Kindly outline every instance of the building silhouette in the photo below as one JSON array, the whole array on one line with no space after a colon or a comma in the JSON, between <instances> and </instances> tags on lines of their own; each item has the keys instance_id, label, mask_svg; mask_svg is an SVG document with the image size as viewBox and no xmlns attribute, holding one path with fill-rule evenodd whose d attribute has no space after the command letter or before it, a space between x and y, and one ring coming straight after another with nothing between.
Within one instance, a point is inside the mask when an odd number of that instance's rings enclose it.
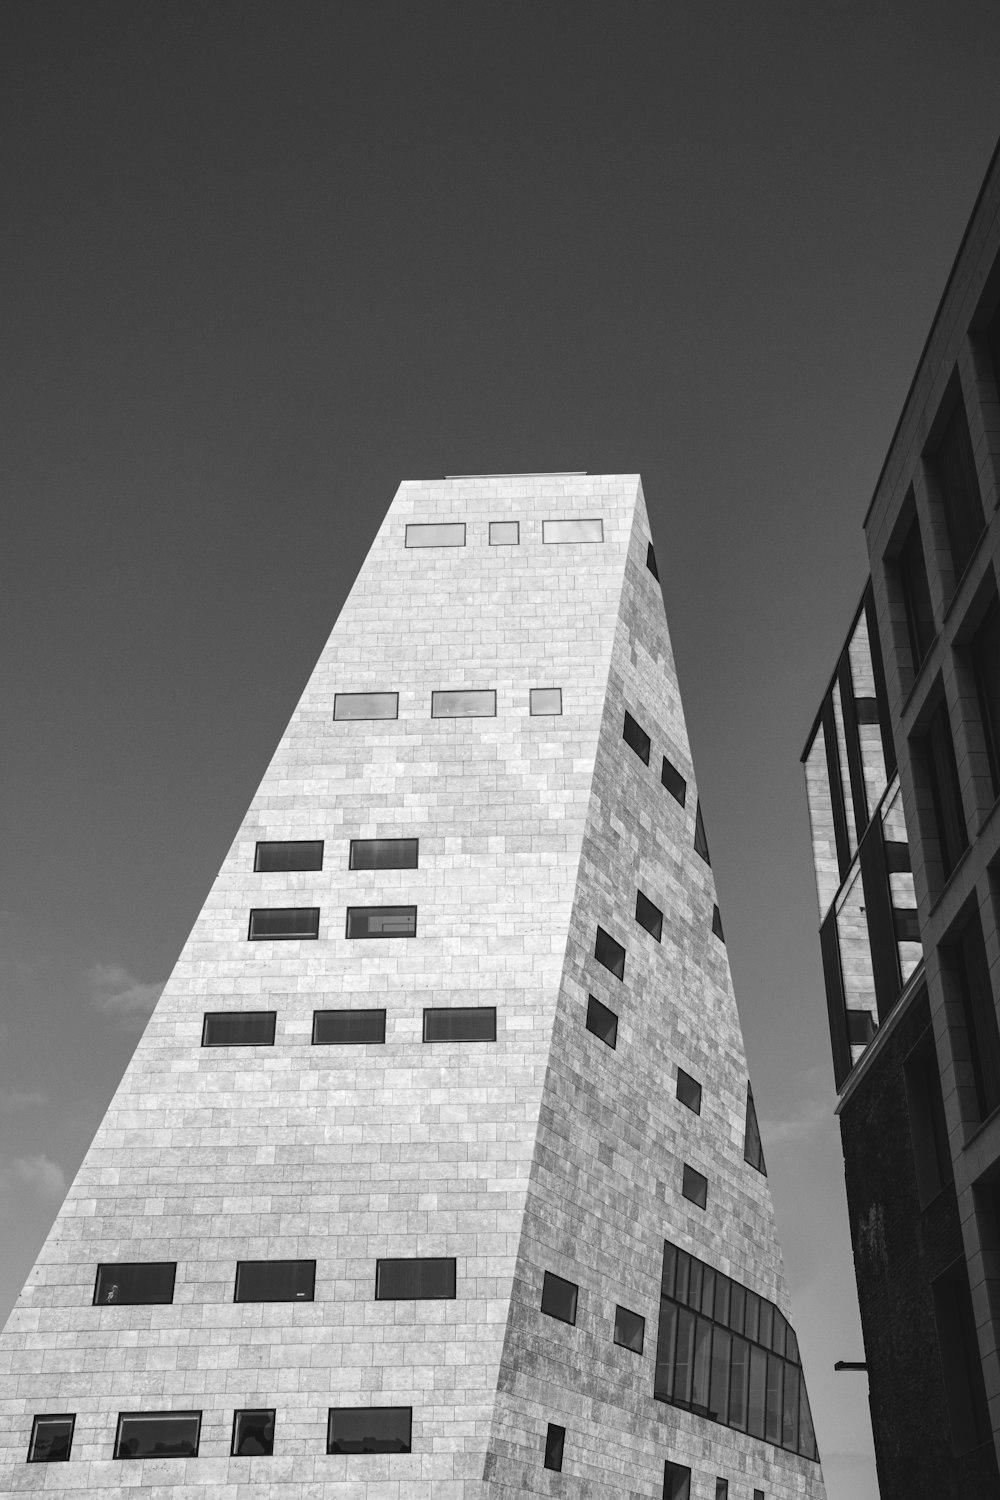
<instances>
[{"instance_id":1,"label":"building silhouette","mask_svg":"<svg viewBox=\"0 0 1000 1500\"><path fill-rule=\"evenodd\" d=\"M1000 1085L998 873L1000 863L1000 612L998 608L1000 413L1000 161L995 153L935 316L864 522L871 575L804 753L821 921L820 933L881 1500L998 1497L1000 1222Z\"/></svg>"},{"instance_id":2,"label":"building silhouette","mask_svg":"<svg viewBox=\"0 0 1000 1500\"><path fill-rule=\"evenodd\" d=\"M372 1500L565 1494L787 1500L824 1494L644 501L637 475L465 477L401 486L0 1341L0 1491L119 1494Z\"/></svg>"}]
</instances>

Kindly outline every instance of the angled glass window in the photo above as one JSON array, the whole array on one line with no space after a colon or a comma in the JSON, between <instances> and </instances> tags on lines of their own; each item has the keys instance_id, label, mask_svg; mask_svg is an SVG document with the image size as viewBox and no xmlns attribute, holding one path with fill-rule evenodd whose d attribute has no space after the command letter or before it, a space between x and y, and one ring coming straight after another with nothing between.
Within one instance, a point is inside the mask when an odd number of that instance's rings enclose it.
<instances>
[{"instance_id":1,"label":"angled glass window","mask_svg":"<svg viewBox=\"0 0 1000 1500\"><path fill-rule=\"evenodd\" d=\"M707 1207L707 1193L708 1183L706 1177L688 1164L684 1164L682 1179L682 1194L684 1198L690 1201L703 1210Z\"/></svg>"},{"instance_id":2,"label":"angled glass window","mask_svg":"<svg viewBox=\"0 0 1000 1500\"><path fill-rule=\"evenodd\" d=\"M748 1081L747 1088L744 1153L744 1159L759 1172L766 1177L766 1170L761 1140L750 1083Z\"/></svg>"},{"instance_id":3,"label":"angled glass window","mask_svg":"<svg viewBox=\"0 0 1000 1500\"><path fill-rule=\"evenodd\" d=\"M176 1262L149 1262L135 1263L103 1263L98 1266L93 1305L119 1305L168 1304L173 1302Z\"/></svg>"},{"instance_id":4,"label":"angled glass window","mask_svg":"<svg viewBox=\"0 0 1000 1500\"><path fill-rule=\"evenodd\" d=\"M598 926L596 935L595 948L595 958L621 981L624 977L625 955L626 951L623 946L616 942L602 927Z\"/></svg>"},{"instance_id":5,"label":"angled glass window","mask_svg":"<svg viewBox=\"0 0 1000 1500\"><path fill-rule=\"evenodd\" d=\"M662 759L661 783L682 807L686 804L686 780L665 755Z\"/></svg>"},{"instance_id":6,"label":"angled glass window","mask_svg":"<svg viewBox=\"0 0 1000 1500\"><path fill-rule=\"evenodd\" d=\"M279 940L318 939L320 908L304 908L264 908L251 910L248 935L249 940Z\"/></svg>"},{"instance_id":7,"label":"angled glass window","mask_svg":"<svg viewBox=\"0 0 1000 1500\"><path fill-rule=\"evenodd\" d=\"M541 715L562 715L562 691L558 688L532 688L529 695L530 714L534 716Z\"/></svg>"},{"instance_id":8,"label":"angled glass window","mask_svg":"<svg viewBox=\"0 0 1000 1500\"><path fill-rule=\"evenodd\" d=\"M450 1300L456 1298L456 1258L431 1258L409 1257L378 1259L376 1265L376 1300Z\"/></svg>"},{"instance_id":9,"label":"angled glass window","mask_svg":"<svg viewBox=\"0 0 1000 1500\"><path fill-rule=\"evenodd\" d=\"M270 1011L252 1012L246 1011L204 1013L202 1047L265 1045L274 1045L277 1013Z\"/></svg>"},{"instance_id":10,"label":"angled glass window","mask_svg":"<svg viewBox=\"0 0 1000 1500\"><path fill-rule=\"evenodd\" d=\"M678 1066L676 1085L676 1096L680 1102L697 1114L701 1113L702 1085L684 1070Z\"/></svg>"},{"instance_id":11,"label":"angled glass window","mask_svg":"<svg viewBox=\"0 0 1000 1500\"><path fill-rule=\"evenodd\" d=\"M496 1042L496 1007L438 1007L423 1009L423 1042L449 1041L454 1042Z\"/></svg>"},{"instance_id":12,"label":"angled glass window","mask_svg":"<svg viewBox=\"0 0 1000 1500\"><path fill-rule=\"evenodd\" d=\"M496 690L463 690L442 690L432 692L432 718L469 717L496 717Z\"/></svg>"},{"instance_id":13,"label":"angled glass window","mask_svg":"<svg viewBox=\"0 0 1000 1500\"><path fill-rule=\"evenodd\" d=\"M612 1049L616 1048L618 1016L590 994L588 1001L586 1028Z\"/></svg>"},{"instance_id":14,"label":"angled glass window","mask_svg":"<svg viewBox=\"0 0 1000 1500\"><path fill-rule=\"evenodd\" d=\"M577 1285L549 1271L544 1271L541 1310L544 1314L572 1325L576 1322L578 1291Z\"/></svg>"},{"instance_id":15,"label":"angled glass window","mask_svg":"<svg viewBox=\"0 0 1000 1500\"><path fill-rule=\"evenodd\" d=\"M932 460L941 490L956 582L965 570L985 523L973 449L963 401L959 395Z\"/></svg>"},{"instance_id":16,"label":"angled glass window","mask_svg":"<svg viewBox=\"0 0 1000 1500\"><path fill-rule=\"evenodd\" d=\"M258 841L256 846L254 870L258 872L282 872L321 870L323 866L324 840L297 840L293 841Z\"/></svg>"},{"instance_id":17,"label":"angled glass window","mask_svg":"<svg viewBox=\"0 0 1000 1500\"><path fill-rule=\"evenodd\" d=\"M419 841L415 838L382 838L378 839L352 839L350 845L349 868L353 870L374 869L417 868Z\"/></svg>"},{"instance_id":18,"label":"angled glass window","mask_svg":"<svg viewBox=\"0 0 1000 1500\"><path fill-rule=\"evenodd\" d=\"M235 1411L231 1452L232 1456L250 1457L255 1456L272 1456L274 1447L275 1409L244 1409Z\"/></svg>"},{"instance_id":19,"label":"angled glass window","mask_svg":"<svg viewBox=\"0 0 1000 1500\"><path fill-rule=\"evenodd\" d=\"M411 1452L412 1407L340 1407L328 1409L327 1454L362 1454L407 1453Z\"/></svg>"},{"instance_id":20,"label":"angled glass window","mask_svg":"<svg viewBox=\"0 0 1000 1500\"><path fill-rule=\"evenodd\" d=\"M615 1344L642 1355L644 1341L645 1319L637 1313L620 1305L616 1305L614 1339Z\"/></svg>"},{"instance_id":21,"label":"angled glass window","mask_svg":"<svg viewBox=\"0 0 1000 1500\"><path fill-rule=\"evenodd\" d=\"M654 550L652 543L650 542L647 547L646 566L656 580L659 582L659 577Z\"/></svg>"},{"instance_id":22,"label":"angled glass window","mask_svg":"<svg viewBox=\"0 0 1000 1500\"><path fill-rule=\"evenodd\" d=\"M314 1011L312 1042L316 1045L348 1045L385 1042L386 1013L384 1009L341 1009Z\"/></svg>"},{"instance_id":23,"label":"angled glass window","mask_svg":"<svg viewBox=\"0 0 1000 1500\"><path fill-rule=\"evenodd\" d=\"M238 1262L234 1298L236 1303L292 1302L297 1301L310 1302L314 1300L316 1262L312 1260L247 1260Z\"/></svg>"},{"instance_id":24,"label":"angled glass window","mask_svg":"<svg viewBox=\"0 0 1000 1500\"><path fill-rule=\"evenodd\" d=\"M347 938L411 938L416 936L417 906L348 907L346 933Z\"/></svg>"},{"instance_id":25,"label":"angled glass window","mask_svg":"<svg viewBox=\"0 0 1000 1500\"><path fill-rule=\"evenodd\" d=\"M335 694L334 717L335 721L355 720L396 719L398 715L398 692L360 692Z\"/></svg>"},{"instance_id":26,"label":"angled glass window","mask_svg":"<svg viewBox=\"0 0 1000 1500\"><path fill-rule=\"evenodd\" d=\"M709 849L699 797L696 807L696 816L694 846L695 850L704 861L710 865Z\"/></svg>"},{"instance_id":27,"label":"angled glass window","mask_svg":"<svg viewBox=\"0 0 1000 1500\"><path fill-rule=\"evenodd\" d=\"M600 518L573 520L543 520L543 542L549 544L585 542L603 542L603 523Z\"/></svg>"},{"instance_id":28,"label":"angled glass window","mask_svg":"<svg viewBox=\"0 0 1000 1500\"><path fill-rule=\"evenodd\" d=\"M664 1473L664 1500L690 1500L691 1494L691 1468L667 1460L665 1464Z\"/></svg>"},{"instance_id":29,"label":"angled glass window","mask_svg":"<svg viewBox=\"0 0 1000 1500\"><path fill-rule=\"evenodd\" d=\"M663 913L640 889L637 893L635 920L651 934L657 942L661 942L663 918Z\"/></svg>"},{"instance_id":30,"label":"angled glass window","mask_svg":"<svg viewBox=\"0 0 1000 1500\"><path fill-rule=\"evenodd\" d=\"M556 1472L561 1472L563 1463L566 1430L563 1426L550 1423L547 1427L544 1454L544 1468Z\"/></svg>"},{"instance_id":31,"label":"angled glass window","mask_svg":"<svg viewBox=\"0 0 1000 1500\"><path fill-rule=\"evenodd\" d=\"M113 1458L122 1460L149 1458L195 1457L198 1453L202 1413L198 1411L152 1413L138 1412L122 1412L119 1416Z\"/></svg>"},{"instance_id":32,"label":"angled glass window","mask_svg":"<svg viewBox=\"0 0 1000 1500\"><path fill-rule=\"evenodd\" d=\"M432 547L457 547L465 545L466 531L465 523L408 523L405 529L405 544L407 548Z\"/></svg>"},{"instance_id":33,"label":"angled glass window","mask_svg":"<svg viewBox=\"0 0 1000 1500\"><path fill-rule=\"evenodd\" d=\"M27 1461L34 1463L69 1461L75 1424L75 1414L47 1415L34 1416Z\"/></svg>"},{"instance_id":34,"label":"angled glass window","mask_svg":"<svg viewBox=\"0 0 1000 1500\"><path fill-rule=\"evenodd\" d=\"M503 545L519 545L519 521L490 521L489 526L489 543L494 546Z\"/></svg>"},{"instance_id":35,"label":"angled glass window","mask_svg":"<svg viewBox=\"0 0 1000 1500\"><path fill-rule=\"evenodd\" d=\"M627 710L624 716L624 722L622 738L645 764L649 763L651 744L650 737Z\"/></svg>"},{"instance_id":36,"label":"angled glass window","mask_svg":"<svg viewBox=\"0 0 1000 1500\"><path fill-rule=\"evenodd\" d=\"M712 929L713 934L721 941L725 942L720 910L717 904L713 904Z\"/></svg>"}]
</instances>

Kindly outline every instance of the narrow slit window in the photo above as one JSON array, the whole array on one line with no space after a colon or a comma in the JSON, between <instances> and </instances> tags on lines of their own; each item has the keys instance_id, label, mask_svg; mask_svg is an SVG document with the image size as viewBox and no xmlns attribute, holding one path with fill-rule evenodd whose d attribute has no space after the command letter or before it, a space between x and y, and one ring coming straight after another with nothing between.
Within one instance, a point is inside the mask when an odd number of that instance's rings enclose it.
<instances>
[{"instance_id":1,"label":"narrow slit window","mask_svg":"<svg viewBox=\"0 0 1000 1500\"><path fill-rule=\"evenodd\" d=\"M541 1305L542 1314L575 1326L577 1313L578 1289L577 1285L549 1271L544 1271Z\"/></svg>"},{"instance_id":2,"label":"narrow slit window","mask_svg":"<svg viewBox=\"0 0 1000 1500\"><path fill-rule=\"evenodd\" d=\"M339 1407L328 1409L327 1454L374 1454L411 1452L412 1407Z\"/></svg>"},{"instance_id":3,"label":"narrow slit window","mask_svg":"<svg viewBox=\"0 0 1000 1500\"><path fill-rule=\"evenodd\" d=\"M202 1413L198 1411L147 1413L141 1412L120 1412L113 1457L120 1460L151 1458L194 1457L198 1454Z\"/></svg>"},{"instance_id":4,"label":"narrow slit window","mask_svg":"<svg viewBox=\"0 0 1000 1500\"><path fill-rule=\"evenodd\" d=\"M423 1042L496 1042L496 1007L436 1007L423 1009Z\"/></svg>"},{"instance_id":5,"label":"narrow slit window","mask_svg":"<svg viewBox=\"0 0 1000 1500\"><path fill-rule=\"evenodd\" d=\"M312 1041L314 1045L356 1045L369 1043L384 1044L386 1032L386 1011L382 1009L358 1009L324 1010L314 1012Z\"/></svg>"},{"instance_id":6,"label":"narrow slit window","mask_svg":"<svg viewBox=\"0 0 1000 1500\"><path fill-rule=\"evenodd\" d=\"M297 840L293 841L258 841L256 845L255 863L254 868L256 872L267 873L273 872L314 871L323 869L324 840Z\"/></svg>"},{"instance_id":7,"label":"narrow slit window","mask_svg":"<svg viewBox=\"0 0 1000 1500\"><path fill-rule=\"evenodd\" d=\"M334 713L334 721L390 719L395 720L398 716L398 692L355 692L335 694Z\"/></svg>"},{"instance_id":8,"label":"narrow slit window","mask_svg":"<svg viewBox=\"0 0 1000 1500\"><path fill-rule=\"evenodd\" d=\"M547 1427L544 1454L544 1468L556 1472L562 1472L566 1430L563 1426L550 1423Z\"/></svg>"},{"instance_id":9,"label":"narrow slit window","mask_svg":"<svg viewBox=\"0 0 1000 1500\"><path fill-rule=\"evenodd\" d=\"M320 908L310 907L306 908L264 908L251 910L248 935L249 940L299 940L318 939Z\"/></svg>"},{"instance_id":10,"label":"narrow slit window","mask_svg":"<svg viewBox=\"0 0 1000 1500\"><path fill-rule=\"evenodd\" d=\"M479 717L496 717L496 690L480 690L463 689L432 691L432 718Z\"/></svg>"},{"instance_id":11,"label":"narrow slit window","mask_svg":"<svg viewBox=\"0 0 1000 1500\"><path fill-rule=\"evenodd\" d=\"M680 1102L696 1114L701 1113L702 1085L682 1068L677 1067L676 1096Z\"/></svg>"},{"instance_id":12,"label":"narrow slit window","mask_svg":"<svg viewBox=\"0 0 1000 1500\"><path fill-rule=\"evenodd\" d=\"M386 906L382 907L354 907L347 910L346 937L351 938L411 938L416 936L417 918L417 906Z\"/></svg>"},{"instance_id":13,"label":"narrow slit window","mask_svg":"<svg viewBox=\"0 0 1000 1500\"><path fill-rule=\"evenodd\" d=\"M534 688L530 690L529 699L530 715L535 716L547 715L552 716L562 715L562 692L560 688Z\"/></svg>"},{"instance_id":14,"label":"narrow slit window","mask_svg":"<svg viewBox=\"0 0 1000 1500\"><path fill-rule=\"evenodd\" d=\"M695 826L694 849L707 864L711 864L708 844L699 797L696 807L696 817Z\"/></svg>"},{"instance_id":15,"label":"narrow slit window","mask_svg":"<svg viewBox=\"0 0 1000 1500\"><path fill-rule=\"evenodd\" d=\"M293 1302L297 1301L310 1302L314 1300L316 1262L312 1260L248 1260L238 1262L234 1298L237 1303Z\"/></svg>"},{"instance_id":16,"label":"narrow slit window","mask_svg":"<svg viewBox=\"0 0 1000 1500\"><path fill-rule=\"evenodd\" d=\"M453 1300L456 1296L456 1258L410 1258L380 1258L376 1264L376 1300Z\"/></svg>"},{"instance_id":17,"label":"narrow slit window","mask_svg":"<svg viewBox=\"0 0 1000 1500\"><path fill-rule=\"evenodd\" d=\"M352 839L350 843L349 868L353 870L412 868L418 868L419 840L414 838L382 838L378 839Z\"/></svg>"},{"instance_id":18,"label":"narrow slit window","mask_svg":"<svg viewBox=\"0 0 1000 1500\"><path fill-rule=\"evenodd\" d=\"M599 517L575 520L543 520L543 542L547 544L588 543L603 543L603 522Z\"/></svg>"},{"instance_id":19,"label":"narrow slit window","mask_svg":"<svg viewBox=\"0 0 1000 1500\"><path fill-rule=\"evenodd\" d=\"M662 759L661 783L682 807L685 805L687 784L686 780L665 755Z\"/></svg>"},{"instance_id":20,"label":"narrow slit window","mask_svg":"<svg viewBox=\"0 0 1000 1500\"><path fill-rule=\"evenodd\" d=\"M27 1461L34 1463L69 1461L75 1424L75 1414L35 1415L33 1422Z\"/></svg>"},{"instance_id":21,"label":"narrow slit window","mask_svg":"<svg viewBox=\"0 0 1000 1500\"><path fill-rule=\"evenodd\" d=\"M276 1409L244 1409L235 1411L231 1452L232 1456L248 1457L273 1455Z\"/></svg>"},{"instance_id":22,"label":"narrow slit window","mask_svg":"<svg viewBox=\"0 0 1000 1500\"><path fill-rule=\"evenodd\" d=\"M443 547L460 547L466 544L466 523L456 523L410 523L405 526L405 547L410 548Z\"/></svg>"},{"instance_id":23,"label":"narrow slit window","mask_svg":"<svg viewBox=\"0 0 1000 1500\"><path fill-rule=\"evenodd\" d=\"M490 521L489 526L489 542L491 546L519 545L519 521Z\"/></svg>"},{"instance_id":24,"label":"narrow slit window","mask_svg":"<svg viewBox=\"0 0 1000 1500\"><path fill-rule=\"evenodd\" d=\"M721 941L725 942L720 910L717 904L713 904L712 929L713 934Z\"/></svg>"},{"instance_id":25,"label":"narrow slit window","mask_svg":"<svg viewBox=\"0 0 1000 1500\"><path fill-rule=\"evenodd\" d=\"M624 977L626 949L611 937L602 927L598 926L595 943L595 958L621 981Z\"/></svg>"},{"instance_id":26,"label":"narrow slit window","mask_svg":"<svg viewBox=\"0 0 1000 1500\"><path fill-rule=\"evenodd\" d=\"M591 995L588 999L586 1029L612 1049L616 1049L618 1017L613 1011Z\"/></svg>"},{"instance_id":27,"label":"narrow slit window","mask_svg":"<svg viewBox=\"0 0 1000 1500\"><path fill-rule=\"evenodd\" d=\"M277 1012L269 1011L255 1012L206 1012L203 1019L202 1047L212 1047L261 1045L274 1046Z\"/></svg>"},{"instance_id":28,"label":"narrow slit window","mask_svg":"<svg viewBox=\"0 0 1000 1500\"><path fill-rule=\"evenodd\" d=\"M659 582L659 575L653 545L650 541L647 548L646 566L654 578Z\"/></svg>"},{"instance_id":29,"label":"narrow slit window","mask_svg":"<svg viewBox=\"0 0 1000 1500\"><path fill-rule=\"evenodd\" d=\"M766 1170L761 1140L751 1087L748 1081L747 1087L744 1159L759 1172L766 1176Z\"/></svg>"},{"instance_id":30,"label":"narrow slit window","mask_svg":"<svg viewBox=\"0 0 1000 1500\"><path fill-rule=\"evenodd\" d=\"M98 1266L93 1303L102 1306L156 1304L170 1304L173 1300L176 1271L176 1262L150 1262L135 1263L103 1263Z\"/></svg>"},{"instance_id":31,"label":"narrow slit window","mask_svg":"<svg viewBox=\"0 0 1000 1500\"><path fill-rule=\"evenodd\" d=\"M631 714L626 710L624 717L624 722L622 738L643 762L648 765L650 756L651 742L649 735L645 732Z\"/></svg>"},{"instance_id":32,"label":"narrow slit window","mask_svg":"<svg viewBox=\"0 0 1000 1500\"><path fill-rule=\"evenodd\" d=\"M617 1304L615 1316L614 1341L616 1345L641 1355L643 1351L645 1324L645 1319L637 1313Z\"/></svg>"},{"instance_id":33,"label":"narrow slit window","mask_svg":"<svg viewBox=\"0 0 1000 1500\"><path fill-rule=\"evenodd\" d=\"M640 889L637 893L635 919L657 942L661 941L662 933L663 913Z\"/></svg>"},{"instance_id":34,"label":"narrow slit window","mask_svg":"<svg viewBox=\"0 0 1000 1500\"><path fill-rule=\"evenodd\" d=\"M688 1164L684 1164L682 1179L682 1196L703 1211L707 1206L708 1181L706 1177Z\"/></svg>"}]
</instances>

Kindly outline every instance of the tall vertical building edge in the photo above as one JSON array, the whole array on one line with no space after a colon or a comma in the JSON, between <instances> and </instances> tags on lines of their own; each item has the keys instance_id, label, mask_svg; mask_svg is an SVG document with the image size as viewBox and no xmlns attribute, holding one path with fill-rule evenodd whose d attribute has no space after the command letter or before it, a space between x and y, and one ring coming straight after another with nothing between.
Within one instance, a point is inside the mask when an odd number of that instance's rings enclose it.
<instances>
[{"instance_id":1,"label":"tall vertical building edge","mask_svg":"<svg viewBox=\"0 0 1000 1500\"><path fill-rule=\"evenodd\" d=\"M645 504L638 476L472 476L401 485L0 1341L0 1491L188 1496L373 1499L548 1495L822 1500L824 1489L780 1252Z\"/></svg>"},{"instance_id":2,"label":"tall vertical building edge","mask_svg":"<svg viewBox=\"0 0 1000 1500\"><path fill-rule=\"evenodd\" d=\"M996 1002L1000 985L1000 608L996 583L1000 564L1000 155L995 151L919 361L864 523L871 575L804 753L820 916L820 935L881 1500L993 1500L1000 1495L1000 1039Z\"/></svg>"}]
</instances>

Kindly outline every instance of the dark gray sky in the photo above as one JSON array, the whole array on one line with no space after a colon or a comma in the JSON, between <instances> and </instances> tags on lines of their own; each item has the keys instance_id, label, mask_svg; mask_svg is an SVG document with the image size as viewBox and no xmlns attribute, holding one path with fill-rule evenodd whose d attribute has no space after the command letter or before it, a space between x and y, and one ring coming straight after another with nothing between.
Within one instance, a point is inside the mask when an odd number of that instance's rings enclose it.
<instances>
[{"instance_id":1,"label":"dark gray sky","mask_svg":"<svg viewBox=\"0 0 1000 1500\"><path fill-rule=\"evenodd\" d=\"M400 479L464 472L555 469L643 474L830 1498L875 1500L864 1377L831 1374L833 1358L860 1355L821 977L800 750L866 576L861 521L933 311L999 130L1000 9L994 0L568 4L224 3L6 3L0 10L0 239L4 609L0 1070L0 1317L18 1291Z\"/></svg>"}]
</instances>

